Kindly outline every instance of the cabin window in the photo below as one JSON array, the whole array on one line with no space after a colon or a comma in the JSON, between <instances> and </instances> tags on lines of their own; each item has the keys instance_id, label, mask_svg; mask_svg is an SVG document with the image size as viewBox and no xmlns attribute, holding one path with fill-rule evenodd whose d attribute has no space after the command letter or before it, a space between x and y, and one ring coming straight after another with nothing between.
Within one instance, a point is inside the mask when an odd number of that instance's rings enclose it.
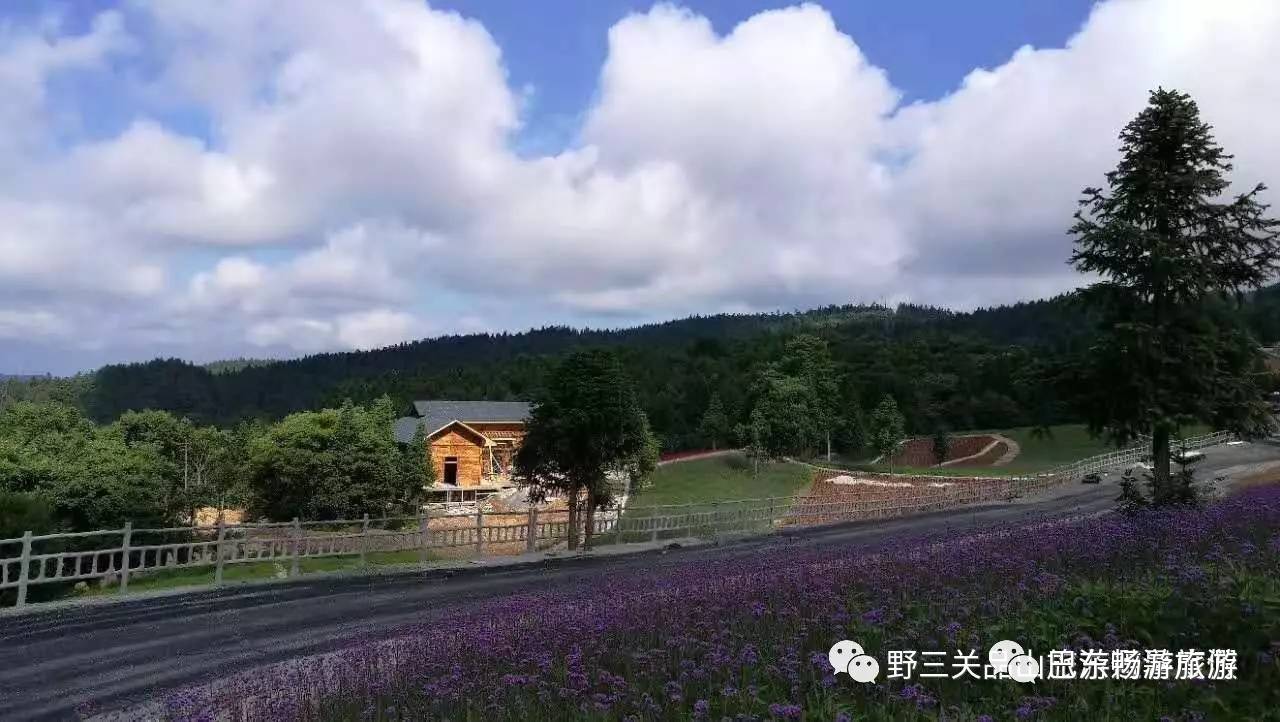
<instances>
[{"instance_id":1,"label":"cabin window","mask_svg":"<svg viewBox=\"0 0 1280 722\"><path fill-rule=\"evenodd\" d=\"M443 483L451 485L456 485L458 476L458 457L446 457L443 464L444 474Z\"/></svg>"}]
</instances>

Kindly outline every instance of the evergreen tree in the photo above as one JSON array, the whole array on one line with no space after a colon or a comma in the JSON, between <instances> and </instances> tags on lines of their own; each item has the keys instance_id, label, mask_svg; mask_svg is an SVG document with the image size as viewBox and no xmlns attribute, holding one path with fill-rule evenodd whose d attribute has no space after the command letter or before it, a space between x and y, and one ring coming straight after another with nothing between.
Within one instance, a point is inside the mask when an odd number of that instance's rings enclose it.
<instances>
[{"instance_id":1,"label":"evergreen tree","mask_svg":"<svg viewBox=\"0 0 1280 722\"><path fill-rule=\"evenodd\" d=\"M699 426L702 436L711 446L713 450L717 449L720 441L728 436L729 430L729 419L725 412L720 396L716 393L712 395Z\"/></svg>"},{"instance_id":2,"label":"evergreen tree","mask_svg":"<svg viewBox=\"0 0 1280 722\"><path fill-rule=\"evenodd\" d=\"M1121 161L1107 176L1107 188L1086 188L1071 232L1077 239L1071 262L1080 271L1102 277L1080 295L1101 320L1098 339L1070 377L1078 402L1092 430L1121 444L1150 433L1156 498L1170 485L1170 440L1180 426L1199 421L1246 434L1259 433L1269 423L1256 380L1261 361L1255 341L1221 307L1240 300L1244 289L1259 286L1274 273L1280 253L1280 222L1265 217L1267 206L1257 201L1263 185L1224 201L1231 158L1216 143L1188 95L1159 88L1151 93L1149 104L1121 133Z\"/></svg>"},{"instance_id":3,"label":"evergreen tree","mask_svg":"<svg viewBox=\"0 0 1280 722\"><path fill-rule=\"evenodd\" d=\"M751 411L750 424L739 424L736 430L736 436L747 457L752 460L753 475L758 475L761 459L769 456L765 441L769 431L769 426L762 408L757 407Z\"/></svg>"},{"instance_id":4,"label":"evergreen tree","mask_svg":"<svg viewBox=\"0 0 1280 722\"><path fill-rule=\"evenodd\" d=\"M527 432L515 459L515 478L538 500L553 491L566 495L569 508L569 548L577 548L579 526L585 528L585 546L590 547L596 509L612 502L609 474L650 471L656 445L631 383L615 353L608 350L586 350L570 355L553 374L544 395L536 402L527 425ZM585 500L585 523L579 521L579 508Z\"/></svg>"},{"instance_id":5,"label":"evergreen tree","mask_svg":"<svg viewBox=\"0 0 1280 722\"><path fill-rule=\"evenodd\" d=\"M425 489L436 482L436 473L425 429L418 424L411 440L402 450L402 460L401 475L406 481L407 485Z\"/></svg>"},{"instance_id":6,"label":"evergreen tree","mask_svg":"<svg viewBox=\"0 0 1280 722\"><path fill-rule=\"evenodd\" d=\"M950 441L950 437L945 427L939 423L936 423L932 439L932 451L936 465L940 465L945 462L949 451Z\"/></svg>"},{"instance_id":7,"label":"evergreen tree","mask_svg":"<svg viewBox=\"0 0 1280 722\"><path fill-rule=\"evenodd\" d=\"M905 421L894 398L889 395L885 395L872 414L871 423L871 435L873 446L882 458L890 464L890 473L893 474L893 456L899 446L905 439Z\"/></svg>"}]
</instances>

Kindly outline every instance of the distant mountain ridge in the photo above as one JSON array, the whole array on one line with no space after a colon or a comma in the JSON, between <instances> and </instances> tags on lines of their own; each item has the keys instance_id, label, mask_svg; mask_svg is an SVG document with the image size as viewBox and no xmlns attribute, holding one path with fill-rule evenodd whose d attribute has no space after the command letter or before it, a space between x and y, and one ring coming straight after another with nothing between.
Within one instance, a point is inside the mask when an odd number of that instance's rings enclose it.
<instances>
[{"instance_id":1,"label":"distant mountain ridge","mask_svg":"<svg viewBox=\"0 0 1280 722\"><path fill-rule=\"evenodd\" d=\"M109 421L127 409L160 408L206 423L232 424L248 418L275 419L292 412L340 403L345 397L364 402L386 393L399 403L426 398L528 400L536 395L544 374L563 354L587 346L617 347L635 381L655 429L688 445L710 394L718 394L729 407L745 403L755 368L777 358L786 339L802 331L824 337L845 374L844 393L864 407L886 392L907 398L922 395L921 382L935 380L966 399L947 413L957 428L978 428L973 403L1027 406L1035 402L1033 390L1013 388L1028 366L1083 344L1092 326L1083 309L1065 296L963 312L925 306L843 305L792 312L698 316L628 328L596 330L552 326L515 333L453 335L402 343L375 350L326 353L285 360L235 359L200 366L176 358L104 366L95 373L81 404L94 419ZM1280 341L1280 286L1273 286L1251 296L1243 315L1261 342ZM928 414L923 399L909 413Z\"/></svg>"}]
</instances>

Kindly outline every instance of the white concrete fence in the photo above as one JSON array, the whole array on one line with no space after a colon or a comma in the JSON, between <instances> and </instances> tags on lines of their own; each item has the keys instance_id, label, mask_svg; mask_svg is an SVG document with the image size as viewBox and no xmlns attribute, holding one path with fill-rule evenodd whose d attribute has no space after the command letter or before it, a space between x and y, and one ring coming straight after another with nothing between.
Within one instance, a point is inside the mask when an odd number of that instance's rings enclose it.
<instances>
[{"instance_id":1,"label":"white concrete fence","mask_svg":"<svg viewBox=\"0 0 1280 722\"><path fill-rule=\"evenodd\" d=\"M195 568L212 569L214 585L222 585L225 570L239 564L273 562L287 578L299 575L302 560L358 556L360 566L368 565L370 555L389 552L416 552L419 562L452 554L474 555L527 553L555 546L569 538L565 510L514 512L486 511L479 507L469 515L424 512L416 516L348 520L220 525L210 527L134 528L69 533L35 534L29 531L18 539L0 539L0 590L16 589L16 606L25 606L30 586L95 580L119 584L121 594L128 591L130 579L159 571ZM1146 448L1137 447L1095 456L1030 477L1007 477L992 486L968 488L962 477L935 477L955 482L946 493L906 493L889 498L858 501L787 497L738 500L714 503L637 507L597 513L594 524L595 543L622 543L735 532L766 532L780 525L802 525L907 515L1026 493L1078 480L1089 474L1127 467L1144 459ZM1175 449L1198 449L1228 442L1234 436L1222 432L1175 442ZM836 469L813 467L852 476L886 476Z\"/></svg>"}]
</instances>

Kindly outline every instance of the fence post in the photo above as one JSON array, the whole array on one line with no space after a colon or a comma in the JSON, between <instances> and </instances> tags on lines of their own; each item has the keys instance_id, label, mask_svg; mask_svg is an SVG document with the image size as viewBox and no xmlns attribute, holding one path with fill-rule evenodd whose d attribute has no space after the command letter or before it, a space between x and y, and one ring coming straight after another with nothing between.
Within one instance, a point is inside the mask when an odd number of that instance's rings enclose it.
<instances>
[{"instance_id":1,"label":"fence post","mask_svg":"<svg viewBox=\"0 0 1280 722\"><path fill-rule=\"evenodd\" d=\"M22 549L20 557L20 564L17 593L16 606L21 607L25 605L26 601L32 542L32 532L27 530L22 538Z\"/></svg>"},{"instance_id":2,"label":"fence post","mask_svg":"<svg viewBox=\"0 0 1280 722\"><path fill-rule=\"evenodd\" d=\"M129 580L130 564L130 552L132 529L132 522L130 521L125 524L123 532L122 553L122 559L120 575L120 594L123 595L127 593Z\"/></svg>"},{"instance_id":3,"label":"fence post","mask_svg":"<svg viewBox=\"0 0 1280 722\"><path fill-rule=\"evenodd\" d=\"M300 544L302 531L300 525L300 521L298 517L294 517L292 522L291 537L291 565L289 573L289 577L297 577L300 573Z\"/></svg>"},{"instance_id":4,"label":"fence post","mask_svg":"<svg viewBox=\"0 0 1280 722\"><path fill-rule=\"evenodd\" d=\"M419 515L420 542L419 549L419 559L422 564L428 561L428 549L430 545L429 518L429 512L423 508Z\"/></svg>"},{"instance_id":5,"label":"fence post","mask_svg":"<svg viewBox=\"0 0 1280 722\"><path fill-rule=\"evenodd\" d=\"M536 547L538 532L538 511L536 505L530 502L526 546L526 551L529 553L536 551Z\"/></svg>"},{"instance_id":6,"label":"fence post","mask_svg":"<svg viewBox=\"0 0 1280 722\"><path fill-rule=\"evenodd\" d=\"M362 525L362 529L359 543L360 547L359 560L360 566L367 566L367 541L369 525L369 516L367 512L363 516Z\"/></svg>"},{"instance_id":7,"label":"fence post","mask_svg":"<svg viewBox=\"0 0 1280 722\"><path fill-rule=\"evenodd\" d=\"M620 505L615 512L614 530L614 545L618 545L621 543L622 523L623 508Z\"/></svg>"},{"instance_id":8,"label":"fence post","mask_svg":"<svg viewBox=\"0 0 1280 722\"><path fill-rule=\"evenodd\" d=\"M650 525L652 530L651 537L651 542L656 542L658 539L658 520L665 517L658 517L650 516Z\"/></svg>"},{"instance_id":9,"label":"fence post","mask_svg":"<svg viewBox=\"0 0 1280 722\"><path fill-rule=\"evenodd\" d=\"M477 555L482 554L483 548L483 510L477 501L476 518L476 528L475 551Z\"/></svg>"},{"instance_id":10,"label":"fence post","mask_svg":"<svg viewBox=\"0 0 1280 722\"><path fill-rule=\"evenodd\" d=\"M218 530L217 537L217 541L215 547L215 577L214 582L215 586L219 586L223 583L224 561L224 546L226 527L220 511L217 526Z\"/></svg>"}]
</instances>

